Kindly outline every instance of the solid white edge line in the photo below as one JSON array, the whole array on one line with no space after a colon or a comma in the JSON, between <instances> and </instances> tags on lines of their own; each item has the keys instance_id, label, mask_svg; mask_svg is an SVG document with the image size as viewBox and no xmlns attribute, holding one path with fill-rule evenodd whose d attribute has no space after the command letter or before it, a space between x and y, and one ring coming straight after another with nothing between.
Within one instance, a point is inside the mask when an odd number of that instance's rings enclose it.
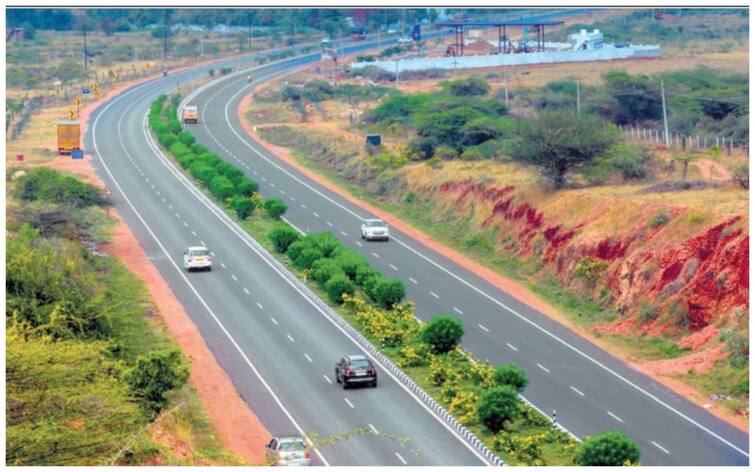
<instances>
[{"instance_id":1,"label":"solid white edge line","mask_svg":"<svg viewBox=\"0 0 755 472\"><path fill-rule=\"evenodd\" d=\"M217 324L243 359L273 398L276 403L301 435L311 444L314 444L309 437L294 418L243 350L196 289L172 258L168 251L135 207L118 182L103 159L98 148L96 136L96 130L99 120L107 109L125 96L125 94L117 97L108 103L96 117L92 127L92 140L95 154L115 186L136 216L155 241L178 274ZM330 465L317 448L313 449L326 466ZM118 121L117 128L120 132L120 123L128 108L127 108Z\"/></svg>"},{"instance_id":2,"label":"solid white edge line","mask_svg":"<svg viewBox=\"0 0 755 472\"><path fill-rule=\"evenodd\" d=\"M408 464L406 460L397 452L395 452L395 454L398 458L403 464L403 465L407 465Z\"/></svg>"},{"instance_id":3,"label":"solid white edge line","mask_svg":"<svg viewBox=\"0 0 755 472\"><path fill-rule=\"evenodd\" d=\"M487 459L418 397L391 372L370 353L363 348L355 339L329 316L286 277L251 244L243 236L253 239L241 229L233 226L234 222L218 208L198 189L179 172L161 152L147 131L147 114L144 115L143 131L147 139L148 144L161 162L177 179L184 186L207 208L245 244L254 252L285 281L293 288L329 322L346 336L349 340L369 357L391 378L433 418L455 437L484 464L491 464Z\"/></svg>"}]
</instances>

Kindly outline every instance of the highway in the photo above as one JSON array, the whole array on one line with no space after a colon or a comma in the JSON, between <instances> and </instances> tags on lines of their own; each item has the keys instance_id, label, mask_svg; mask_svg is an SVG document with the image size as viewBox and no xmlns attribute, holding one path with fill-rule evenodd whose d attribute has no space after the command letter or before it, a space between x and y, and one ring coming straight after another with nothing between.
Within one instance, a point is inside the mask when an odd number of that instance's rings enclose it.
<instances>
[{"instance_id":1,"label":"highway","mask_svg":"<svg viewBox=\"0 0 755 472\"><path fill-rule=\"evenodd\" d=\"M100 106L91 114L85 144L96 170L111 191L114 204L178 298L242 396L272 434L297 434L327 438L352 432L352 437L319 447L314 458L315 463L333 465L486 465L486 460L387 371L379 367L380 387L344 390L333 381L334 362L343 355L363 352L357 343L320 311L295 285L286 280L252 243L159 153L146 128L146 114L150 104L159 94L171 91L179 82L207 76L207 69L222 66L218 63L167 76L132 88ZM188 273L182 269L182 252L187 246L204 244L215 253L212 272ZM312 55L262 67L256 72L260 77L313 60ZM238 58L227 64L240 64Z\"/></svg>"},{"instance_id":2,"label":"highway","mask_svg":"<svg viewBox=\"0 0 755 472\"><path fill-rule=\"evenodd\" d=\"M331 231L346 245L358 251L387 276L400 278L407 286L407 298L416 301L418 318L425 320L439 312L458 316L465 325L464 346L483 359L489 359L495 364L512 362L524 368L531 382L523 394L532 404L549 415L556 409L558 423L578 438L612 428L625 431L641 445L643 465L747 465L749 461L748 435L724 422L627 365L566 328L397 230L392 228L393 239L387 243L360 241L359 221L372 215L318 184L277 158L244 132L238 121L237 108L240 101L255 85L271 78L259 76L251 86L240 76L219 79L197 91L189 100L200 108L200 123L187 126L202 144L259 182L262 196L283 198L290 208L285 217L303 231Z\"/></svg>"}]
</instances>

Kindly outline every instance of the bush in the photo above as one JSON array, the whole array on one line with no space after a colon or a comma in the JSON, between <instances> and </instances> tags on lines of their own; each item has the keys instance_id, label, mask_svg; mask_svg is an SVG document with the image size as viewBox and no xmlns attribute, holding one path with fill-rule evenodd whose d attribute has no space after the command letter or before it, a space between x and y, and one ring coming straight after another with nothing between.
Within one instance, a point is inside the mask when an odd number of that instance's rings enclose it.
<instances>
[{"instance_id":1,"label":"bush","mask_svg":"<svg viewBox=\"0 0 755 472\"><path fill-rule=\"evenodd\" d=\"M314 248L310 241L304 238L301 238L296 241L290 244L287 249L286 254L293 262L305 249Z\"/></svg>"},{"instance_id":2,"label":"bush","mask_svg":"<svg viewBox=\"0 0 755 472\"><path fill-rule=\"evenodd\" d=\"M220 175L215 175L210 181L210 183L208 187L213 195L217 198L221 200L225 200L230 197L234 195L236 192L235 186L233 184L227 177Z\"/></svg>"},{"instance_id":3,"label":"bush","mask_svg":"<svg viewBox=\"0 0 755 472\"><path fill-rule=\"evenodd\" d=\"M139 357L134 367L127 372L126 377L135 397L139 400L145 410L152 415L158 414L168 403L167 393L171 390L183 386L188 377L188 370L182 358L180 351L176 348L167 351L150 353Z\"/></svg>"},{"instance_id":4,"label":"bush","mask_svg":"<svg viewBox=\"0 0 755 472\"><path fill-rule=\"evenodd\" d=\"M494 376L495 381L497 385L507 385L521 392L528 384L528 379L527 379L524 371L512 363L504 365L496 366Z\"/></svg>"},{"instance_id":5,"label":"bush","mask_svg":"<svg viewBox=\"0 0 755 472\"><path fill-rule=\"evenodd\" d=\"M735 184L739 185L742 189L747 190L749 189L749 164L747 163L736 166L732 173L732 179Z\"/></svg>"},{"instance_id":6,"label":"bush","mask_svg":"<svg viewBox=\"0 0 755 472\"><path fill-rule=\"evenodd\" d=\"M237 189L240 194L245 196L250 197L257 192L258 192L259 186L257 182L252 180L245 177L244 179L237 183Z\"/></svg>"},{"instance_id":7,"label":"bush","mask_svg":"<svg viewBox=\"0 0 755 472\"><path fill-rule=\"evenodd\" d=\"M178 138L172 133L165 132L158 135L158 140L160 144L164 147L169 149L173 144L177 142Z\"/></svg>"},{"instance_id":8,"label":"bush","mask_svg":"<svg viewBox=\"0 0 755 472\"><path fill-rule=\"evenodd\" d=\"M459 343L464 333L464 329L462 323L457 319L453 317L445 315L438 315L429 321L425 327L421 335L422 341L430 345L433 351L440 354L448 352L454 349Z\"/></svg>"},{"instance_id":9,"label":"bush","mask_svg":"<svg viewBox=\"0 0 755 472\"><path fill-rule=\"evenodd\" d=\"M189 171L192 176L207 186L216 175L215 170L208 164L199 160L196 160L190 164Z\"/></svg>"},{"instance_id":10,"label":"bush","mask_svg":"<svg viewBox=\"0 0 755 472\"><path fill-rule=\"evenodd\" d=\"M640 458L640 450L637 444L629 437L623 433L618 431L605 431L585 440L581 446L575 458L575 462L579 465L584 466L621 466L629 464L635 465L639 464Z\"/></svg>"},{"instance_id":11,"label":"bush","mask_svg":"<svg viewBox=\"0 0 755 472\"><path fill-rule=\"evenodd\" d=\"M285 253L292 244L300 239L300 233L288 225L279 225L270 231L268 236L275 248L280 253Z\"/></svg>"},{"instance_id":12,"label":"bush","mask_svg":"<svg viewBox=\"0 0 755 472\"><path fill-rule=\"evenodd\" d=\"M322 252L315 248L310 245L297 254L293 259L295 265L302 269L310 269L315 262L323 257Z\"/></svg>"},{"instance_id":13,"label":"bush","mask_svg":"<svg viewBox=\"0 0 755 472\"><path fill-rule=\"evenodd\" d=\"M256 206L255 202L251 198L240 196L236 196L232 202L232 206L236 214L239 219L243 220L251 216Z\"/></svg>"},{"instance_id":14,"label":"bush","mask_svg":"<svg viewBox=\"0 0 755 472\"><path fill-rule=\"evenodd\" d=\"M312 267L311 278L321 285L323 285L330 280L333 276L340 275L345 275L339 265L335 260L328 258L322 258L322 259L315 261Z\"/></svg>"},{"instance_id":15,"label":"bush","mask_svg":"<svg viewBox=\"0 0 755 472\"><path fill-rule=\"evenodd\" d=\"M43 167L38 167L29 171L17 181L14 191L16 198L27 201L35 201L39 200L47 202L60 204L78 208L82 208L93 205L105 205L107 201L98 188L90 184L83 182L52 169Z\"/></svg>"},{"instance_id":16,"label":"bush","mask_svg":"<svg viewBox=\"0 0 755 472\"><path fill-rule=\"evenodd\" d=\"M479 419L488 429L494 433L499 433L505 429L505 423L514 419L519 409L520 400L515 389L509 386L497 386L489 389L482 394L478 408L478 415Z\"/></svg>"},{"instance_id":17,"label":"bush","mask_svg":"<svg viewBox=\"0 0 755 472\"><path fill-rule=\"evenodd\" d=\"M368 265L364 265L357 268L355 275L355 280L356 284L366 289L369 280L374 279L381 277L381 273L376 270Z\"/></svg>"},{"instance_id":18,"label":"bush","mask_svg":"<svg viewBox=\"0 0 755 472\"><path fill-rule=\"evenodd\" d=\"M490 85L483 79L476 77L470 77L466 78L448 81L442 84L444 88L451 94L457 96L474 96L487 95L490 91Z\"/></svg>"},{"instance_id":19,"label":"bush","mask_svg":"<svg viewBox=\"0 0 755 472\"><path fill-rule=\"evenodd\" d=\"M306 239L315 247L323 253L325 257L331 257L340 246L340 242L332 233L326 232L315 232L306 236Z\"/></svg>"},{"instance_id":20,"label":"bush","mask_svg":"<svg viewBox=\"0 0 755 472\"><path fill-rule=\"evenodd\" d=\"M343 303L342 295L345 293L349 295L354 295L354 283L345 275L336 275L329 279L324 287L331 301L339 304Z\"/></svg>"},{"instance_id":21,"label":"bush","mask_svg":"<svg viewBox=\"0 0 755 472\"><path fill-rule=\"evenodd\" d=\"M263 205L269 216L275 219L279 218L287 211L287 207L285 203L280 199L278 198L266 199Z\"/></svg>"},{"instance_id":22,"label":"bush","mask_svg":"<svg viewBox=\"0 0 755 472\"><path fill-rule=\"evenodd\" d=\"M177 139L182 143L187 146L192 146L196 141L195 137L190 133L185 131L181 131L178 135Z\"/></svg>"},{"instance_id":23,"label":"bush","mask_svg":"<svg viewBox=\"0 0 755 472\"><path fill-rule=\"evenodd\" d=\"M395 304L400 303L405 295L405 289L401 280L397 279L389 279L382 277L376 281L375 285L372 289L375 302L383 308L388 309L392 308Z\"/></svg>"},{"instance_id":24,"label":"bush","mask_svg":"<svg viewBox=\"0 0 755 472\"><path fill-rule=\"evenodd\" d=\"M656 228L662 226L666 224L670 221L670 217L667 213L663 212L654 216L650 223L651 227Z\"/></svg>"},{"instance_id":25,"label":"bush","mask_svg":"<svg viewBox=\"0 0 755 472\"><path fill-rule=\"evenodd\" d=\"M335 251L334 258L344 273L353 281L355 281L357 277L357 272L360 267L368 266L367 262L360 254L353 250L346 248L340 248L339 250Z\"/></svg>"}]
</instances>

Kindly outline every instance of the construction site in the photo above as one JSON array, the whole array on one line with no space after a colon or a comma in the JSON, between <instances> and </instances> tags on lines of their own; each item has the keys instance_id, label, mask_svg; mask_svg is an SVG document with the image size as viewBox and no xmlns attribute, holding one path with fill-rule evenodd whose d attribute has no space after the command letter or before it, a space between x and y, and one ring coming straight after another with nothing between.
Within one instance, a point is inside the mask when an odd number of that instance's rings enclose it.
<instances>
[{"instance_id":1,"label":"construction site","mask_svg":"<svg viewBox=\"0 0 755 472\"><path fill-rule=\"evenodd\" d=\"M395 73L432 69L471 69L507 66L572 62L607 61L623 59L661 57L660 45L642 45L608 42L601 31L597 29L590 31L583 29L576 33L568 35L566 42L545 41L546 29L563 28L564 21L528 20L515 20L455 21L436 22L435 26L446 30L449 34L443 35L447 40L437 41L434 47L418 48L420 52L413 57L405 57L388 60L353 62L350 68L357 69L371 66Z\"/></svg>"}]
</instances>

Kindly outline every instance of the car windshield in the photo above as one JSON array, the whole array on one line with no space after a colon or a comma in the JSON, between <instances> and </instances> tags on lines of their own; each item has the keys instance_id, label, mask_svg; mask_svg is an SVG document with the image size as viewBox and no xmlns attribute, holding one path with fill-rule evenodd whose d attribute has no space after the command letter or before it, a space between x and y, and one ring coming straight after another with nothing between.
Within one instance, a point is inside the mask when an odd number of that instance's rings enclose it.
<instances>
[{"instance_id":1,"label":"car windshield","mask_svg":"<svg viewBox=\"0 0 755 472\"><path fill-rule=\"evenodd\" d=\"M196 249L190 251L190 256L195 257L202 257L207 256L209 255L209 251L205 249Z\"/></svg>"},{"instance_id":2,"label":"car windshield","mask_svg":"<svg viewBox=\"0 0 755 472\"><path fill-rule=\"evenodd\" d=\"M283 441L280 444L280 451L303 451L305 448L304 442L299 439L295 440Z\"/></svg>"},{"instance_id":3,"label":"car windshield","mask_svg":"<svg viewBox=\"0 0 755 472\"><path fill-rule=\"evenodd\" d=\"M370 366L369 360L365 359L355 359L350 362L351 366L358 368L365 368Z\"/></svg>"},{"instance_id":4,"label":"car windshield","mask_svg":"<svg viewBox=\"0 0 755 472\"><path fill-rule=\"evenodd\" d=\"M383 220L367 220L366 222L366 226L371 227L383 227L384 225L385 224L381 221Z\"/></svg>"}]
</instances>

